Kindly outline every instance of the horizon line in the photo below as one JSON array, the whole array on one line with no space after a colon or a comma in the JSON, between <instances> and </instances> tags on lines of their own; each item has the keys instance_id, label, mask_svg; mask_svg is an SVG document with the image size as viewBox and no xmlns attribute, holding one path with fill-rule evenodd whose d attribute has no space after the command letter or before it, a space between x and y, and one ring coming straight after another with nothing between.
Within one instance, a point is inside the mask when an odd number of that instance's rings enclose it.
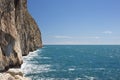
<instances>
[{"instance_id":1,"label":"horizon line","mask_svg":"<svg viewBox=\"0 0 120 80\"><path fill-rule=\"evenodd\" d=\"M45 45L120 45L120 44L42 44Z\"/></svg>"}]
</instances>

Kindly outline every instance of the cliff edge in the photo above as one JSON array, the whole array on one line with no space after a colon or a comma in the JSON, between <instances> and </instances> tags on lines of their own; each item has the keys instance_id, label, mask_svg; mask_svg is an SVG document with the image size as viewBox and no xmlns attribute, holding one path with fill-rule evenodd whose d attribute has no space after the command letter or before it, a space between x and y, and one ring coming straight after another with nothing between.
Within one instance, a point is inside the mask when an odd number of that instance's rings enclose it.
<instances>
[{"instance_id":1,"label":"cliff edge","mask_svg":"<svg viewBox=\"0 0 120 80\"><path fill-rule=\"evenodd\" d=\"M0 72L2 72L6 71L10 68L20 67L23 62L22 60L22 56L26 55L31 51L33 51L37 49L42 47L41 32L40 32L38 27L36 23L29 13L28 14L27 5L27 0L0 0Z\"/></svg>"}]
</instances>

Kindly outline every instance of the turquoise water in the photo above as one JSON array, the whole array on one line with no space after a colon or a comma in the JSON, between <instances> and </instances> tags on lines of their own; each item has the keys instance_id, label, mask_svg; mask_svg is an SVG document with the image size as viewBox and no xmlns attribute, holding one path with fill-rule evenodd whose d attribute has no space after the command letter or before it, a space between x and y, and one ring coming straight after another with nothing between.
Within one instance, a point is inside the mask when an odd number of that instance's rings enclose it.
<instances>
[{"instance_id":1,"label":"turquoise water","mask_svg":"<svg viewBox=\"0 0 120 80\"><path fill-rule=\"evenodd\" d=\"M24 57L24 64L22 65L22 69L27 77L29 77L33 80L120 80L120 46L118 45L96 45L57 45L45 45L43 48L29 54L28 56Z\"/></svg>"}]
</instances>

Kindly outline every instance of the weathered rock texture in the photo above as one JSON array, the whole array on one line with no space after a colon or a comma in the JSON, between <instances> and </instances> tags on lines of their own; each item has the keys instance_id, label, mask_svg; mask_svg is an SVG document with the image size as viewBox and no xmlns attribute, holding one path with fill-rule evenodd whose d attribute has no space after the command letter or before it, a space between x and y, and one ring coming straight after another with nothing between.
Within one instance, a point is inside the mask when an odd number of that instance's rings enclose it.
<instances>
[{"instance_id":1,"label":"weathered rock texture","mask_svg":"<svg viewBox=\"0 0 120 80\"><path fill-rule=\"evenodd\" d=\"M22 55L26 55L30 52L29 51L37 50L35 49L42 47L41 34L38 27L36 23L29 13L28 14L27 5L27 0L0 0L0 72L3 71L10 69L8 68L16 67L20 67L23 61L22 60Z\"/></svg>"},{"instance_id":2,"label":"weathered rock texture","mask_svg":"<svg viewBox=\"0 0 120 80\"><path fill-rule=\"evenodd\" d=\"M6 71L8 72L0 73L0 80L32 80L30 78L26 78L24 77L22 72L18 69L9 69L11 70Z\"/></svg>"}]
</instances>

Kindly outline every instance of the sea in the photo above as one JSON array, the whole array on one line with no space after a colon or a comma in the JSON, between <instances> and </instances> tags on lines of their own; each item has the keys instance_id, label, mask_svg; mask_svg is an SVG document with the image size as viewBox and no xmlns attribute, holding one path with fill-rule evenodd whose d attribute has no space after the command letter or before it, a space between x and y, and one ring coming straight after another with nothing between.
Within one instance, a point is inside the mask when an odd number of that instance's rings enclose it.
<instances>
[{"instance_id":1,"label":"sea","mask_svg":"<svg viewBox=\"0 0 120 80\"><path fill-rule=\"evenodd\" d=\"M23 57L24 61L24 62L21 69L24 73L25 76L31 78L31 80L120 80L120 45L44 45L43 48L42 48L30 53L28 56Z\"/></svg>"}]
</instances>

